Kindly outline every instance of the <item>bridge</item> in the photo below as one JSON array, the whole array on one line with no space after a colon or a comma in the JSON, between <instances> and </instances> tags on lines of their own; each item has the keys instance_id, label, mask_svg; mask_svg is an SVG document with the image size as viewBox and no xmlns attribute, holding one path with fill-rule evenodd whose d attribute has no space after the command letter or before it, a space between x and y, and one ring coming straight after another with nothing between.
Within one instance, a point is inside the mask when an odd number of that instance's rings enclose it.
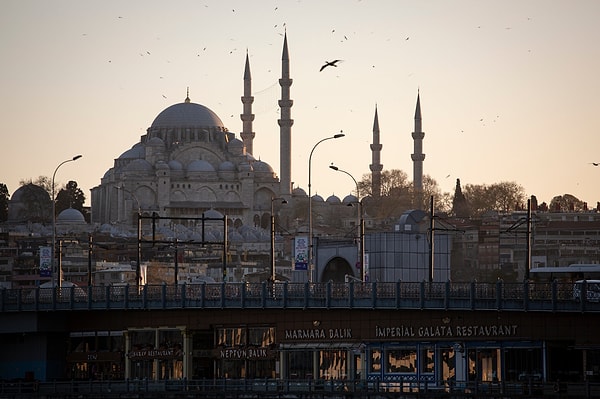
<instances>
[{"instance_id":1,"label":"bridge","mask_svg":"<svg viewBox=\"0 0 600 399\"><path fill-rule=\"evenodd\" d=\"M555 281L547 283L532 282L514 283L449 282L380 282L364 283L352 281L345 283L329 282L325 283L293 283L283 282L267 283L209 283L170 285L116 286L66 287L22 289L4 289L0 291L0 312L25 312L82 310L175 309L334 309L396 309L529 311L550 312L600 312L600 301L588 300L586 283L581 288L579 297L585 299L574 298L574 284Z\"/></svg>"}]
</instances>

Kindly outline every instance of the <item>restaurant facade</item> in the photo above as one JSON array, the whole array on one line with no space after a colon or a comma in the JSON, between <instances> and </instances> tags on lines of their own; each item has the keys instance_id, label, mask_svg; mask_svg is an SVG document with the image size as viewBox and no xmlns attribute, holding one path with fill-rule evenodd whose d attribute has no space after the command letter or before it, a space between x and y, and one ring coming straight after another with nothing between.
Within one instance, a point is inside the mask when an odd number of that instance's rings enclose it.
<instances>
[{"instance_id":1,"label":"restaurant facade","mask_svg":"<svg viewBox=\"0 0 600 399\"><path fill-rule=\"evenodd\" d=\"M1 366L2 378L22 378L27 375L42 381L62 380L123 380L272 379L313 381L344 380L393 385L429 383L433 385L475 382L490 383L532 380L539 381L600 381L600 338L592 326L600 325L598 313L455 310L325 309L228 309L108 310L56 312L1 313L3 327L0 348L6 359Z\"/></svg>"}]
</instances>

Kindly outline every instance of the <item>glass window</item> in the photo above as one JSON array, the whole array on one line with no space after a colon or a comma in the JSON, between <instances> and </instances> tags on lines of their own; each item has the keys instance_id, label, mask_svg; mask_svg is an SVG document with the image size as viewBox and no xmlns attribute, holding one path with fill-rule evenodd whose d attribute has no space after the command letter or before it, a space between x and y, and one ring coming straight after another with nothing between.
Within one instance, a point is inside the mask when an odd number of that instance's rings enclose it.
<instances>
[{"instance_id":1,"label":"glass window","mask_svg":"<svg viewBox=\"0 0 600 399\"><path fill-rule=\"evenodd\" d=\"M379 373L381 370L381 350L377 349L376 349L371 350L371 351L370 372L375 373Z\"/></svg>"},{"instance_id":2,"label":"glass window","mask_svg":"<svg viewBox=\"0 0 600 399\"><path fill-rule=\"evenodd\" d=\"M227 347L238 346L246 344L246 329L242 328L222 328L217 331L218 336L217 339L217 345Z\"/></svg>"},{"instance_id":3,"label":"glass window","mask_svg":"<svg viewBox=\"0 0 600 399\"><path fill-rule=\"evenodd\" d=\"M415 348L399 348L397 349L391 349L386 351L386 366L385 371L389 373L416 373L417 369L416 368L417 352Z\"/></svg>"},{"instance_id":4,"label":"glass window","mask_svg":"<svg viewBox=\"0 0 600 399\"><path fill-rule=\"evenodd\" d=\"M440 348L440 356L442 368L442 379L445 381L454 379L456 374L456 359L455 352L453 348Z\"/></svg>"},{"instance_id":5,"label":"glass window","mask_svg":"<svg viewBox=\"0 0 600 399\"><path fill-rule=\"evenodd\" d=\"M542 377L542 363L543 361L541 348L510 348L505 350L505 359L506 381L541 381Z\"/></svg>"},{"instance_id":6,"label":"glass window","mask_svg":"<svg viewBox=\"0 0 600 399\"><path fill-rule=\"evenodd\" d=\"M435 364L434 360L435 352L433 347L422 347L420 351L420 373L434 373L435 368Z\"/></svg>"},{"instance_id":7,"label":"glass window","mask_svg":"<svg viewBox=\"0 0 600 399\"><path fill-rule=\"evenodd\" d=\"M262 328L253 328L249 329L248 334L248 345L255 345L261 347L267 347L275 342L275 328L271 327L266 327Z\"/></svg>"},{"instance_id":8,"label":"glass window","mask_svg":"<svg viewBox=\"0 0 600 399\"><path fill-rule=\"evenodd\" d=\"M324 379L343 379L347 377L347 351L342 351L333 350L331 351L319 351L319 378Z\"/></svg>"},{"instance_id":9,"label":"glass window","mask_svg":"<svg viewBox=\"0 0 600 399\"><path fill-rule=\"evenodd\" d=\"M313 377L312 368L313 370L313 361L312 363L313 351L291 351L287 353L287 362L289 369L289 379L307 379Z\"/></svg>"}]
</instances>

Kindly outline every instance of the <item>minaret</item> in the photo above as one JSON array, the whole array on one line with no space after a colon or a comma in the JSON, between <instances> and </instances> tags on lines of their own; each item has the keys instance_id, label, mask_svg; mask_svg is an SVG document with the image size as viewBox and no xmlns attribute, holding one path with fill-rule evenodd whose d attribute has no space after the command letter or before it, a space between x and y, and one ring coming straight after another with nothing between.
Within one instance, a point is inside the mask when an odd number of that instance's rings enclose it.
<instances>
[{"instance_id":1,"label":"minaret","mask_svg":"<svg viewBox=\"0 0 600 399\"><path fill-rule=\"evenodd\" d=\"M425 156L422 151L423 145L424 132L422 132L422 124L420 104L420 95L418 92L414 122L414 132L411 134L414 141L414 152L411 156L413 163L413 182L415 193L418 197L415 198L420 200L418 200L417 204L421 205L420 199L423 187L423 163Z\"/></svg>"},{"instance_id":2,"label":"minaret","mask_svg":"<svg viewBox=\"0 0 600 399\"><path fill-rule=\"evenodd\" d=\"M253 141L255 134L252 130L252 123L255 116L252 112L252 104L255 98L252 96L251 83L251 77L248 53L247 51L244 75L244 94L241 98L243 105L243 114L240 115L243 125L241 136L243 142L247 153L253 154Z\"/></svg>"},{"instance_id":3,"label":"minaret","mask_svg":"<svg viewBox=\"0 0 600 399\"><path fill-rule=\"evenodd\" d=\"M293 124L293 119L291 119L291 109L293 102L290 98L290 87L292 84L292 79L290 79L289 64L289 59L287 41L287 33L284 33L284 40L282 58L282 73L279 82L281 89L281 98L278 102L280 110L281 117L278 121L280 128L280 195L285 198L291 196L292 189L291 184L291 127Z\"/></svg>"},{"instance_id":4,"label":"minaret","mask_svg":"<svg viewBox=\"0 0 600 399\"><path fill-rule=\"evenodd\" d=\"M379 127L377 105L375 108L375 112L373 128L373 142L370 146L372 153L372 164L370 165L370 169L372 173L372 198L379 198L381 195L381 173L383 166L380 162L380 156L382 148L382 144L380 144L380 132Z\"/></svg>"}]
</instances>

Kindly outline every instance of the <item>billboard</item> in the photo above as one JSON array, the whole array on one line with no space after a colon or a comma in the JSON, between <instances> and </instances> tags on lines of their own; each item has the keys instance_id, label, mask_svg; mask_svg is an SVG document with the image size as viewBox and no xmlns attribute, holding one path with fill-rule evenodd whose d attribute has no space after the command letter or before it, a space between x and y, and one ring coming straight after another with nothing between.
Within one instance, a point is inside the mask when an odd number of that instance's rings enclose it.
<instances>
[{"instance_id":1,"label":"billboard","mask_svg":"<svg viewBox=\"0 0 600 399\"><path fill-rule=\"evenodd\" d=\"M40 252L40 264L39 262L40 277L52 277L52 247L48 246L44 246L39 248Z\"/></svg>"},{"instance_id":2,"label":"billboard","mask_svg":"<svg viewBox=\"0 0 600 399\"><path fill-rule=\"evenodd\" d=\"M295 237L294 250L294 257L295 261L294 266L294 270L300 271L304 271L308 270L308 238L305 236Z\"/></svg>"}]
</instances>

